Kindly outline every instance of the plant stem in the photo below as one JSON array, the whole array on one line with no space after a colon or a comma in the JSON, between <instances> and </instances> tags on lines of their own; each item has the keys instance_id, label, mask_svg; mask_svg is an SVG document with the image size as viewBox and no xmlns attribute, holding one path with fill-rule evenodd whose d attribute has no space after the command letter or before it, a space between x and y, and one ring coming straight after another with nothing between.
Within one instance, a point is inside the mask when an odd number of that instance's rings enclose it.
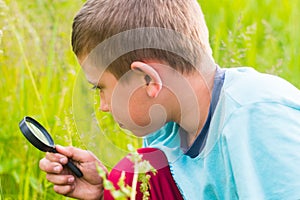
<instances>
[{"instance_id":1,"label":"plant stem","mask_svg":"<svg viewBox=\"0 0 300 200\"><path fill-rule=\"evenodd\" d=\"M134 174L133 178L132 187L131 195L130 200L135 200L136 192L138 177L138 172L139 174L138 170L136 170L138 168L134 167L136 168Z\"/></svg>"}]
</instances>

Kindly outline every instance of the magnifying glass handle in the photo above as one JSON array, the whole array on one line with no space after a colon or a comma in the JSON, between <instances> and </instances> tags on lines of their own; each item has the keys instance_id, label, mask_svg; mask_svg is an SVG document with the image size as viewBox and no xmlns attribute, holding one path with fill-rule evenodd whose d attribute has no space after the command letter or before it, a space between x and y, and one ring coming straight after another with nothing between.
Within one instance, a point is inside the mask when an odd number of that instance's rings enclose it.
<instances>
[{"instance_id":1,"label":"magnifying glass handle","mask_svg":"<svg viewBox=\"0 0 300 200\"><path fill-rule=\"evenodd\" d=\"M79 178L81 178L83 175L81 171L73 162L69 160L67 164L65 165Z\"/></svg>"},{"instance_id":2,"label":"magnifying glass handle","mask_svg":"<svg viewBox=\"0 0 300 200\"><path fill-rule=\"evenodd\" d=\"M66 166L79 178L80 178L84 175L83 174L79 168L69 159L66 165L64 166ZM54 147L51 151L51 152L56 153L58 153Z\"/></svg>"}]
</instances>

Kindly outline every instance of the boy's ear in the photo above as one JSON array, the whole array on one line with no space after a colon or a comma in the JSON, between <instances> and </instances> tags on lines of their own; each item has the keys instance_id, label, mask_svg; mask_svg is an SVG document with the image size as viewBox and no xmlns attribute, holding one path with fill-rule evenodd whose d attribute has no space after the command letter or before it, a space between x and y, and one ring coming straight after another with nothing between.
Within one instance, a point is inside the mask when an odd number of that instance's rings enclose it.
<instances>
[{"instance_id":1,"label":"boy's ear","mask_svg":"<svg viewBox=\"0 0 300 200\"><path fill-rule=\"evenodd\" d=\"M136 61L131 64L131 69L133 70L137 70L145 74L145 76L144 78L146 83L146 87L147 93L149 97L153 98L157 97L162 88L162 83L160 75L157 72L153 67L143 62L140 62Z\"/></svg>"}]
</instances>

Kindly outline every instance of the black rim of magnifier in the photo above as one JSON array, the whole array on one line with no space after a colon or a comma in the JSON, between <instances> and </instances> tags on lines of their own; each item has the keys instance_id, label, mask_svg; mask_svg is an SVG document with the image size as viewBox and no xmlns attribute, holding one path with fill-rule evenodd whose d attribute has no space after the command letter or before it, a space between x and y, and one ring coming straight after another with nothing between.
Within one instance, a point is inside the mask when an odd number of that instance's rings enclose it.
<instances>
[{"instance_id":1,"label":"black rim of magnifier","mask_svg":"<svg viewBox=\"0 0 300 200\"><path fill-rule=\"evenodd\" d=\"M28 140L33 145L40 150L46 152L56 152L53 139L51 137L44 127L38 122L32 118L27 116L23 118L19 124L20 129L23 134ZM49 143L50 144L45 144L32 133L26 122L30 123L37 127L42 133L46 138Z\"/></svg>"},{"instance_id":2,"label":"black rim of magnifier","mask_svg":"<svg viewBox=\"0 0 300 200\"><path fill-rule=\"evenodd\" d=\"M56 149L55 148L54 142L51 136L41 124L32 118L27 116L26 116L20 121L19 125L20 129L23 134L27 139L30 143L40 150L46 152L50 152L57 153ZM33 125L39 129L46 138L49 143L50 144L45 144L32 133L26 122L33 124ZM69 160L67 164L66 164L73 173L79 178L83 176L83 175L79 168L70 160Z\"/></svg>"}]
</instances>

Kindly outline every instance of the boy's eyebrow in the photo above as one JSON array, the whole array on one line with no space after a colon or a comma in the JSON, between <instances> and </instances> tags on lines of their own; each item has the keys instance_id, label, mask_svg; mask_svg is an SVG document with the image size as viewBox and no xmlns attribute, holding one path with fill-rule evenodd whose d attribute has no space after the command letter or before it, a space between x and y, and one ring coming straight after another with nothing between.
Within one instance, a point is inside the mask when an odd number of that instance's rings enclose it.
<instances>
[{"instance_id":1,"label":"boy's eyebrow","mask_svg":"<svg viewBox=\"0 0 300 200\"><path fill-rule=\"evenodd\" d=\"M93 82L89 80L88 79L88 83L92 85L97 86L99 84L94 82Z\"/></svg>"},{"instance_id":2,"label":"boy's eyebrow","mask_svg":"<svg viewBox=\"0 0 300 200\"><path fill-rule=\"evenodd\" d=\"M96 84L89 80L88 79L88 83L92 85L97 88L103 88L104 87L103 84L99 83L100 82L96 83Z\"/></svg>"}]
</instances>

